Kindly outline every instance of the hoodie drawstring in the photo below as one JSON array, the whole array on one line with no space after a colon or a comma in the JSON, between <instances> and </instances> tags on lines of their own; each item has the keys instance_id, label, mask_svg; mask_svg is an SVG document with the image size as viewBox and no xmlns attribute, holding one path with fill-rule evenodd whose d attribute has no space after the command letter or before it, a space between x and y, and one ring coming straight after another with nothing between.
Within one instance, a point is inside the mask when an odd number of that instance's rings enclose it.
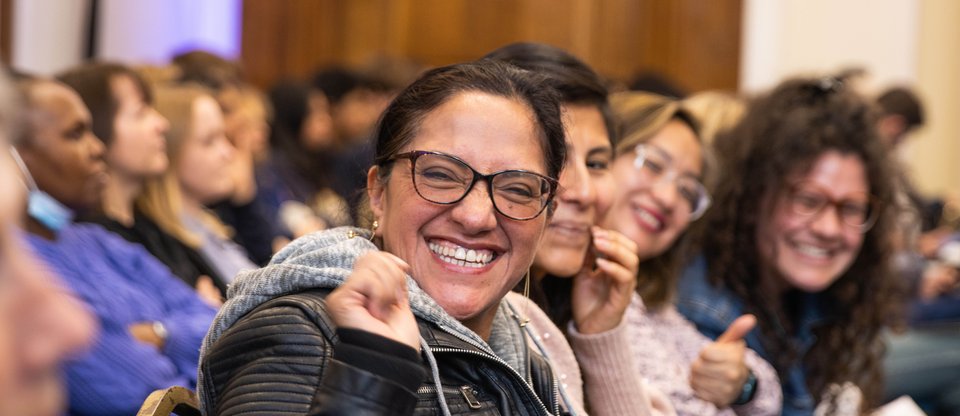
<instances>
[{"instance_id":1,"label":"hoodie drawstring","mask_svg":"<svg viewBox=\"0 0 960 416\"><path fill-rule=\"evenodd\" d=\"M436 387L436 393L440 408L444 416L451 416L444 396L442 390L442 386L440 378L438 366L431 350L425 339L421 335L420 340L421 348L423 353L426 357L431 369L433 381Z\"/></svg>"}]
</instances>

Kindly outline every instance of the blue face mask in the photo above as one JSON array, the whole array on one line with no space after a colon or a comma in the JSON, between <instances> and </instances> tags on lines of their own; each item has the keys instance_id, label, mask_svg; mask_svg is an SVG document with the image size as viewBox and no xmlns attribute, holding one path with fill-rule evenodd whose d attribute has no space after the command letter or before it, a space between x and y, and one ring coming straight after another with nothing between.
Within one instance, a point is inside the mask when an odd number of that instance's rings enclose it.
<instances>
[{"instance_id":1,"label":"blue face mask","mask_svg":"<svg viewBox=\"0 0 960 416\"><path fill-rule=\"evenodd\" d=\"M23 162L15 148L11 147L10 152L24 176L26 180L24 184L28 191L28 205L27 213L32 218L55 233L59 233L63 229L71 223L75 215L73 211L58 201L47 193L38 188L24 162Z\"/></svg>"},{"instance_id":2,"label":"blue face mask","mask_svg":"<svg viewBox=\"0 0 960 416\"><path fill-rule=\"evenodd\" d=\"M29 191L28 200L28 215L55 233L59 233L60 231L71 223L74 217L74 212L51 196L45 192L38 189L33 189Z\"/></svg>"}]
</instances>

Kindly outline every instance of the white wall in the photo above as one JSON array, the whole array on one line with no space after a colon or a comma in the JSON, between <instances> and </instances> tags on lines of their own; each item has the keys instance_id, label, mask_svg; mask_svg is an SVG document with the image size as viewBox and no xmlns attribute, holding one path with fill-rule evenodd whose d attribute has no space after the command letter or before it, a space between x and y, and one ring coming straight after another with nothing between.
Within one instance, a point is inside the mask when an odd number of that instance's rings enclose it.
<instances>
[{"instance_id":1,"label":"white wall","mask_svg":"<svg viewBox=\"0 0 960 416\"><path fill-rule=\"evenodd\" d=\"M191 48L203 48L231 58L237 57L240 51L240 41L242 0L101 0L98 19L97 58L134 63L162 64L175 54ZM14 0L12 66L19 69L43 75L49 75L83 62L87 37L87 26L90 0Z\"/></svg>"},{"instance_id":2,"label":"white wall","mask_svg":"<svg viewBox=\"0 0 960 416\"><path fill-rule=\"evenodd\" d=\"M751 93L767 89L788 76L829 73L852 66L861 66L871 74L862 87L870 94L894 84L913 86L925 102L927 124L910 139L900 154L919 189L930 195L960 194L960 63L960 1L950 0L744 0L744 10L740 84L742 90Z\"/></svg>"},{"instance_id":3,"label":"white wall","mask_svg":"<svg viewBox=\"0 0 960 416\"><path fill-rule=\"evenodd\" d=\"M914 82L917 78L917 64L920 5L919 0L745 0L744 5L743 34L740 82L742 90L752 92L771 87L784 78L796 75L829 73L853 66L863 67L871 73L870 83L876 86L884 86L893 82Z\"/></svg>"},{"instance_id":4,"label":"white wall","mask_svg":"<svg viewBox=\"0 0 960 416\"><path fill-rule=\"evenodd\" d=\"M926 106L926 122L924 127L907 142L903 155L913 174L917 186L926 193L958 197L960 193L960 48L960 2L952 0L923 0L922 4L919 49L917 89Z\"/></svg>"},{"instance_id":5,"label":"white wall","mask_svg":"<svg viewBox=\"0 0 960 416\"><path fill-rule=\"evenodd\" d=\"M200 48L232 58L238 57L240 51L241 11L241 0L101 0L101 17L98 55L103 58L128 62L159 64L167 63L172 55L189 49Z\"/></svg>"},{"instance_id":6,"label":"white wall","mask_svg":"<svg viewBox=\"0 0 960 416\"><path fill-rule=\"evenodd\" d=\"M86 43L86 27L88 19L89 1L85 0L68 1L60 0L16 0L13 5L12 28L12 66L19 70L42 75L49 75L70 67L82 60Z\"/></svg>"}]
</instances>

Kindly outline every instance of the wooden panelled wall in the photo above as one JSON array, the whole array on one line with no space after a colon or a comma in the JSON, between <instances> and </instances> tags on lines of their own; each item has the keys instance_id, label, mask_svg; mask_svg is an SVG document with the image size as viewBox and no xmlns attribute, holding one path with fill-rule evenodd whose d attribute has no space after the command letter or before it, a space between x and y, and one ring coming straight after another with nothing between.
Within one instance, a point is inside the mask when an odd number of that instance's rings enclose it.
<instances>
[{"instance_id":1,"label":"wooden panelled wall","mask_svg":"<svg viewBox=\"0 0 960 416\"><path fill-rule=\"evenodd\" d=\"M741 27L741 0L243 0L242 61L252 82L264 87L284 76L304 77L320 66L332 64L359 65L378 54L410 58L428 65L441 65L475 59L502 45L520 40L545 42L567 49L585 60L601 73L616 80L625 81L641 70L653 70L666 74L686 90L721 89L735 90L737 86Z\"/></svg>"}]
</instances>

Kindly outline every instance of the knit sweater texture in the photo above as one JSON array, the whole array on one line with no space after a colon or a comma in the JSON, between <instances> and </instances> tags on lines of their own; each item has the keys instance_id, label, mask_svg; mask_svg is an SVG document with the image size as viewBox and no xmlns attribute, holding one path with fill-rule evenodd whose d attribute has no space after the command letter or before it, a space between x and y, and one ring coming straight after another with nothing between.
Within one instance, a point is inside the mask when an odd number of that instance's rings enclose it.
<instances>
[{"instance_id":1,"label":"knit sweater texture","mask_svg":"<svg viewBox=\"0 0 960 416\"><path fill-rule=\"evenodd\" d=\"M571 321L566 334L557 327L545 312L529 299L512 291L506 298L517 312L529 320L526 326L528 343L533 350L539 350L537 344L543 347L542 353L549 362L561 387L571 402L567 405L578 415L611 416L642 415L672 416L676 414L666 395L645 383L641 374L636 371L626 318L614 329L598 334L581 334Z\"/></svg>"},{"instance_id":2,"label":"knit sweater texture","mask_svg":"<svg viewBox=\"0 0 960 416\"><path fill-rule=\"evenodd\" d=\"M658 310L648 310L641 297L635 292L624 318L630 332L630 344L638 371L649 384L668 395L678 415L702 416L717 415L757 415L779 415L782 404L782 391L775 370L752 350L748 349L745 358L746 365L757 378L757 390L752 400L745 405L721 408L696 396L690 384L691 366L703 348L713 341L701 334L693 324L677 312L676 307L670 304Z\"/></svg>"},{"instance_id":3,"label":"knit sweater texture","mask_svg":"<svg viewBox=\"0 0 960 416\"><path fill-rule=\"evenodd\" d=\"M216 311L200 300L193 290L176 277L141 246L130 243L97 225L89 224L75 224L61 231L54 241L30 234L28 240L35 251L69 286L76 295L82 299L99 320L99 332L91 349L66 365L65 372L69 393L69 414L74 415L134 415L151 391L176 385L194 388L200 344ZM162 349L135 340L127 328L132 324L154 321L162 322L170 335Z\"/></svg>"}]
</instances>

